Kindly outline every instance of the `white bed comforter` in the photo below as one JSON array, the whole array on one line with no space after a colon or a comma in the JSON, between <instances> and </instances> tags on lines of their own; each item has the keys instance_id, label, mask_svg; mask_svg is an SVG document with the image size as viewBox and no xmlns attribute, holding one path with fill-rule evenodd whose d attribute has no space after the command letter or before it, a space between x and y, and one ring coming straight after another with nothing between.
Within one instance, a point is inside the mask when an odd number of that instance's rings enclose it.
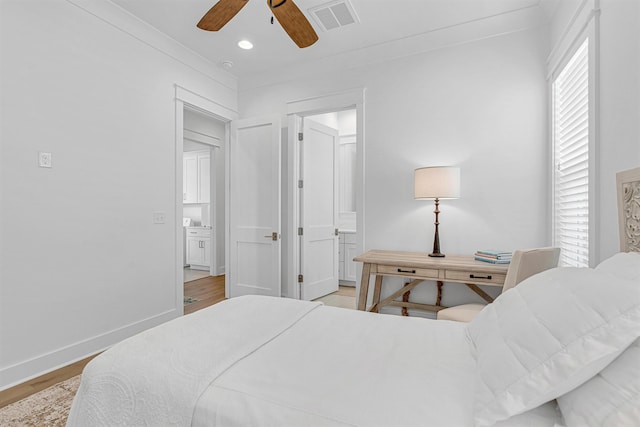
<instances>
[{"instance_id":1,"label":"white bed comforter","mask_svg":"<svg viewBox=\"0 0 640 427\"><path fill-rule=\"evenodd\" d=\"M259 426L443 426L458 427L473 426L474 373L475 365L465 330L465 324L360 312L287 299L247 296L232 299L160 326L123 342L93 360L86 368L69 419L69 426ZM557 410L548 405L535 412L499 426L553 426L558 417Z\"/></svg>"},{"instance_id":2,"label":"white bed comforter","mask_svg":"<svg viewBox=\"0 0 640 427\"><path fill-rule=\"evenodd\" d=\"M73 403L67 425L80 427L113 426L191 426L194 409L201 395L214 380L236 363L262 347L322 304L316 303L301 304L295 300L277 299L266 305L264 297L243 297L225 301L212 307L158 326L120 343L91 361L84 370L80 387Z\"/></svg>"},{"instance_id":3,"label":"white bed comforter","mask_svg":"<svg viewBox=\"0 0 640 427\"><path fill-rule=\"evenodd\" d=\"M470 352L463 324L367 313L331 307L322 307L309 313L267 346L263 347L222 374L205 392L198 403L193 425L198 427L211 426L336 426L348 425L373 426L473 426L473 387L475 362Z\"/></svg>"}]
</instances>

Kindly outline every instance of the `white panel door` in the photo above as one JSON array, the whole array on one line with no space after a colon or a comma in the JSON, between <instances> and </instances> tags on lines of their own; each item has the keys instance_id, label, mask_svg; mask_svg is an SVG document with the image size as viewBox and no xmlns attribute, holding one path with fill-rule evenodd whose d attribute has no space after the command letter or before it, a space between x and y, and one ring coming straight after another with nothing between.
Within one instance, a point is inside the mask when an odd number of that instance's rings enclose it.
<instances>
[{"instance_id":1,"label":"white panel door","mask_svg":"<svg viewBox=\"0 0 640 427\"><path fill-rule=\"evenodd\" d=\"M310 300L338 291L339 281L339 238L336 232L338 215L338 181L337 177L339 137L337 130L304 118L303 123L303 139L300 143L301 166L300 171L303 187L300 198L301 206L301 222L303 230L300 259L303 273L303 279L301 287L301 299Z\"/></svg>"},{"instance_id":2,"label":"white panel door","mask_svg":"<svg viewBox=\"0 0 640 427\"><path fill-rule=\"evenodd\" d=\"M229 245L229 272L228 276L230 297L252 294L281 296L281 276L280 205L281 189L280 185L281 169L280 139L281 129L280 119L275 118L270 119L250 119L233 121L231 125L231 140L229 148L229 176L230 180L229 207L230 240Z\"/></svg>"}]
</instances>

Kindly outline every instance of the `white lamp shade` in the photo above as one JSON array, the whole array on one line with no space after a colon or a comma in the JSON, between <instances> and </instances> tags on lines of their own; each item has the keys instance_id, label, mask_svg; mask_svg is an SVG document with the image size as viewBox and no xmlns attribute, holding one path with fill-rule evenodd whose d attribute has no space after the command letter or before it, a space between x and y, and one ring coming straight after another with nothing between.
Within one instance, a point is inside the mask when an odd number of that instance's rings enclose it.
<instances>
[{"instance_id":1,"label":"white lamp shade","mask_svg":"<svg viewBox=\"0 0 640 427\"><path fill-rule=\"evenodd\" d=\"M414 179L414 199L454 199L460 197L460 169L457 167L424 167L415 170Z\"/></svg>"}]
</instances>

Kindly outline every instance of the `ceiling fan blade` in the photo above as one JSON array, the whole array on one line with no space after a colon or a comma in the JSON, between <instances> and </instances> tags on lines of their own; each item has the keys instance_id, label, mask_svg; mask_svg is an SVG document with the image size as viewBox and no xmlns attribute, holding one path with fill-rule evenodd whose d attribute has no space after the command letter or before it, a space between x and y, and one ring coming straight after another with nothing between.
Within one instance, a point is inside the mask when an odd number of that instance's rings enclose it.
<instances>
[{"instance_id":1,"label":"ceiling fan blade","mask_svg":"<svg viewBox=\"0 0 640 427\"><path fill-rule=\"evenodd\" d=\"M315 43L318 39L317 34L305 16L295 4L292 0L266 0L273 13L281 25L293 41L301 48L307 47ZM277 2L277 4L272 3Z\"/></svg>"},{"instance_id":2,"label":"ceiling fan blade","mask_svg":"<svg viewBox=\"0 0 640 427\"><path fill-rule=\"evenodd\" d=\"M218 31L228 22L247 4L248 0L219 0L201 19L197 25L198 28L209 31Z\"/></svg>"}]
</instances>

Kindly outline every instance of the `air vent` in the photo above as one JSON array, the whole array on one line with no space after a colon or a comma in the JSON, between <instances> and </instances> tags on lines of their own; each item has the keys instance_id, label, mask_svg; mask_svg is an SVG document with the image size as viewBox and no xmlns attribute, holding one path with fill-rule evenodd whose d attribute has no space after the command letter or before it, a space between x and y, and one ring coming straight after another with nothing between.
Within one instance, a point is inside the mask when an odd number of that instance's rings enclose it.
<instances>
[{"instance_id":1,"label":"air vent","mask_svg":"<svg viewBox=\"0 0 640 427\"><path fill-rule=\"evenodd\" d=\"M324 31L328 31L355 23L360 22L352 6L348 0L337 0L309 9L309 11L316 21Z\"/></svg>"}]
</instances>

